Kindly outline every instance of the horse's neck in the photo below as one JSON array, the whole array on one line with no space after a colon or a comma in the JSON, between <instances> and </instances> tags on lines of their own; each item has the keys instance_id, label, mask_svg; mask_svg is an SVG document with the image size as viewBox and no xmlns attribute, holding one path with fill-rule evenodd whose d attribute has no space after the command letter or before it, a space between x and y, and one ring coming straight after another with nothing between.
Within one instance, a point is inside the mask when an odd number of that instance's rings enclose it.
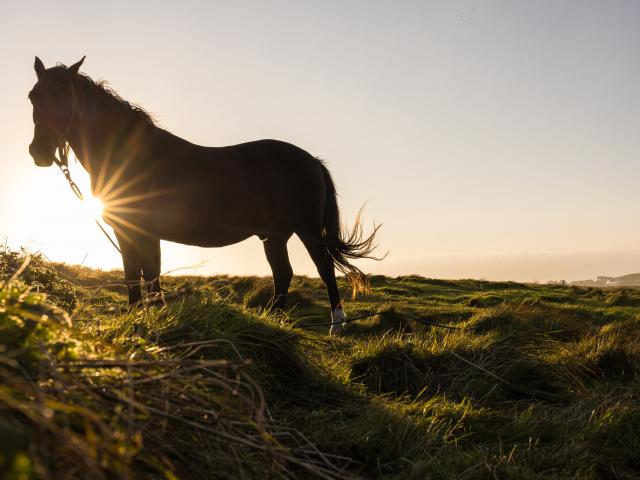
<instances>
[{"instance_id":1,"label":"horse's neck","mask_svg":"<svg viewBox=\"0 0 640 480\"><path fill-rule=\"evenodd\" d=\"M140 163L147 160L149 150L153 144L153 127L136 118L134 114L129 114L111 106L108 102L97 100L87 100L84 111L73 131L69 139L71 146L83 167L90 175L93 190L98 176L106 177L101 180L106 180L115 174L118 169L123 170L136 169L140 168Z\"/></svg>"}]
</instances>

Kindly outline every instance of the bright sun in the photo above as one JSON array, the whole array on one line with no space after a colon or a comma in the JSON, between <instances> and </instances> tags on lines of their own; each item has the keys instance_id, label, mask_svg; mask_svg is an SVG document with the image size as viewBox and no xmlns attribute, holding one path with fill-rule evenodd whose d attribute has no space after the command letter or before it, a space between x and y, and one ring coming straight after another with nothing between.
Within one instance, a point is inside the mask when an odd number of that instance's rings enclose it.
<instances>
[{"instance_id":1,"label":"bright sun","mask_svg":"<svg viewBox=\"0 0 640 480\"><path fill-rule=\"evenodd\" d=\"M91 219L101 219L103 213L104 207L103 203L98 199L88 194L83 201L83 209L86 213Z\"/></svg>"}]
</instances>

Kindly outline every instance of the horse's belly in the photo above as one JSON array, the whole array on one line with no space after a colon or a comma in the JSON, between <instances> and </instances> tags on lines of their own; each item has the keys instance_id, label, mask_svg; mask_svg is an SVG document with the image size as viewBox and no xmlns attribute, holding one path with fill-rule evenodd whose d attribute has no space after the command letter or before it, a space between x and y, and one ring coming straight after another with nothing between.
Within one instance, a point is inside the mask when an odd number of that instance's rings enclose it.
<instances>
[{"instance_id":1,"label":"horse's belly","mask_svg":"<svg viewBox=\"0 0 640 480\"><path fill-rule=\"evenodd\" d=\"M256 234L259 230L256 226L243 224L225 219L217 219L209 218L205 215L193 215L191 211L175 212L168 209L158 214L150 215L140 219L138 224L152 235L162 239L178 243L206 247L220 247L240 242Z\"/></svg>"},{"instance_id":2,"label":"horse's belly","mask_svg":"<svg viewBox=\"0 0 640 480\"><path fill-rule=\"evenodd\" d=\"M174 230L168 231L158 230L158 237L162 239L177 243L202 247L222 247L238 243L254 235L254 233L244 232L236 230L217 227L218 228L212 228L194 231L184 231Z\"/></svg>"},{"instance_id":3,"label":"horse's belly","mask_svg":"<svg viewBox=\"0 0 640 480\"><path fill-rule=\"evenodd\" d=\"M173 242L204 247L220 247L240 242L254 235L263 236L274 230L287 230L289 226L280 224L287 221L287 215L277 211L275 216L280 222L274 222L272 203L257 191L251 192L246 185L231 191L218 185L207 186L194 181L181 181L178 186L165 193L126 206L132 207L115 213L124 217L123 225L134 225L156 237ZM155 187L162 192L163 187Z\"/></svg>"}]
</instances>

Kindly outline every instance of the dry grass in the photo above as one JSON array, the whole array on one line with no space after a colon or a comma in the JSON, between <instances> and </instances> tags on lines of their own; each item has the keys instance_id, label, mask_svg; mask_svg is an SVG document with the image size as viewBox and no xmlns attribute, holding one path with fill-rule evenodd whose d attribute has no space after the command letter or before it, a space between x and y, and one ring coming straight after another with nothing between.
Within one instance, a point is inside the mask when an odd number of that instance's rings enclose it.
<instances>
[{"instance_id":1,"label":"dry grass","mask_svg":"<svg viewBox=\"0 0 640 480\"><path fill-rule=\"evenodd\" d=\"M640 351L637 340L640 329L640 292L632 289L601 291L597 289L429 279L413 276L396 278L372 277L372 292L346 306L351 316L377 311L380 315L347 326L343 337L327 337L327 328L303 326L326 320L328 310L319 280L295 277L293 288L296 307L281 316L268 315L260 308L268 302L267 280L256 277L168 278L165 284L170 290L186 285L167 307L127 311L118 275L36 262L29 268L63 272L75 287L72 317L15 281L3 287L0 298L0 473L10 478L332 478L349 477L413 479L434 478L634 478L640 469L637 453L640 449ZM457 330L440 329L409 320L413 317L456 326ZM24 270L25 278L35 278L43 272ZM56 274L50 274L50 289L56 286ZM64 299L51 296L50 301L62 306Z\"/></svg>"}]
</instances>

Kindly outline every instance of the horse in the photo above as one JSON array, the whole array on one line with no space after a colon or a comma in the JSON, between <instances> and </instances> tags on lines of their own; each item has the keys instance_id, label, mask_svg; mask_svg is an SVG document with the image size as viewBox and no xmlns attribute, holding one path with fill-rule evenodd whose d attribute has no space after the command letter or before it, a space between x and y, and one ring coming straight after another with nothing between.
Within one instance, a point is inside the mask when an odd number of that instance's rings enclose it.
<instances>
[{"instance_id":1,"label":"horse","mask_svg":"<svg viewBox=\"0 0 640 480\"><path fill-rule=\"evenodd\" d=\"M255 235L261 240L273 277L273 296L270 303L271 310L283 310L293 274L286 243L294 233L301 239L326 287L331 308L330 334L339 332L346 319L335 276L336 268L350 280L353 296L370 288L367 276L351 262L356 259L373 258L374 238L380 225L374 225L371 235L364 236L359 214L351 231L342 227L333 179L325 163L299 147L282 141L267 139L230 146L207 147L194 144L165 130L142 108L125 100L104 82L97 82L79 70L86 57L68 67L60 63L47 69L37 56L34 65L37 81L28 96L33 106L34 137L28 149L36 165L42 167L58 164L71 182L66 165L69 148L90 176L92 194L104 203L103 220L113 228L121 254L130 307L143 303L141 278L147 287L147 304L164 305L160 284L161 262L160 239L203 247L221 247L237 243Z\"/></svg>"}]
</instances>

